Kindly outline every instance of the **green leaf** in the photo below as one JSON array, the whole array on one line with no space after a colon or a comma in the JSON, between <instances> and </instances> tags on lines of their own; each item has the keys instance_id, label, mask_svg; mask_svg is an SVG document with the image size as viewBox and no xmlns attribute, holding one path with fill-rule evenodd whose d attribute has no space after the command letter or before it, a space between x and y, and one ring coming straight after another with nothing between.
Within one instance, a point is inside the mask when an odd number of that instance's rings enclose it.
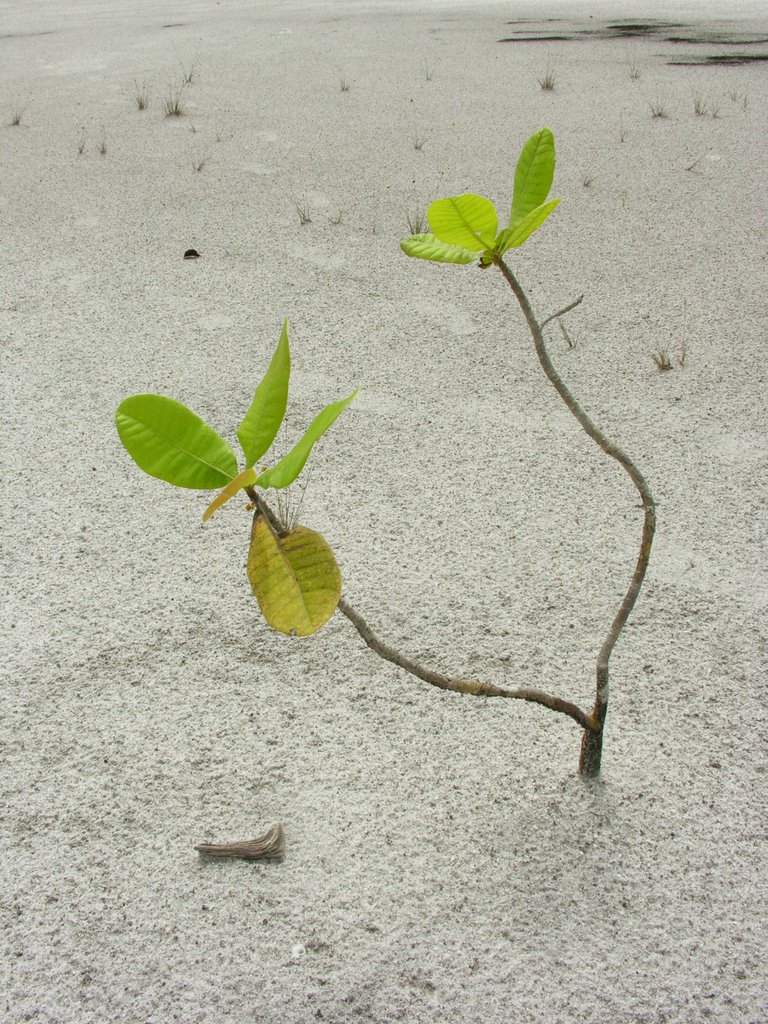
<instances>
[{"instance_id":1,"label":"green leaf","mask_svg":"<svg viewBox=\"0 0 768 1024\"><path fill-rule=\"evenodd\" d=\"M513 198L509 226L515 227L534 210L542 205L548 196L553 181L555 166L555 145L553 133L548 127L543 127L529 138L525 144L518 160L515 173Z\"/></svg>"},{"instance_id":2,"label":"green leaf","mask_svg":"<svg viewBox=\"0 0 768 1024\"><path fill-rule=\"evenodd\" d=\"M508 248L520 246L546 219L559 203L561 199L557 198L548 201L530 212L521 222L501 232L496 242L496 251L502 255Z\"/></svg>"},{"instance_id":3,"label":"green leaf","mask_svg":"<svg viewBox=\"0 0 768 1024\"><path fill-rule=\"evenodd\" d=\"M431 234L417 234L402 240L400 244L401 249L409 256L422 259L448 263L465 264L475 261L477 257L477 252L470 252L459 246L449 245L441 241Z\"/></svg>"},{"instance_id":4,"label":"green leaf","mask_svg":"<svg viewBox=\"0 0 768 1024\"><path fill-rule=\"evenodd\" d=\"M237 494L242 489L247 486L254 484L257 478L257 473L253 468L249 468L242 471L232 480L220 492L207 507L203 514L203 522L208 521L215 511Z\"/></svg>"},{"instance_id":5,"label":"green leaf","mask_svg":"<svg viewBox=\"0 0 768 1024\"><path fill-rule=\"evenodd\" d=\"M155 394L139 394L123 399L116 412L116 425L121 441L133 459L146 473L180 487L200 489L222 488L237 472L237 460L228 443L206 423L184 405L168 397Z\"/></svg>"},{"instance_id":6,"label":"green leaf","mask_svg":"<svg viewBox=\"0 0 768 1024\"><path fill-rule=\"evenodd\" d=\"M432 233L442 242L461 247L472 252L481 251L493 247L498 227L497 215L492 202L485 197L472 193L465 193L460 195L436 200L430 204L427 214Z\"/></svg>"},{"instance_id":7,"label":"green leaf","mask_svg":"<svg viewBox=\"0 0 768 1024\"><path fill-rule=\"evenodd\" d=\"M287 486L295 480L303 468L314 444L329 428L340 414L357 395L358 389L349 396L327 406L317 415L301 439L288 454L281 459L276 465L259 476L256 483L263 488L271 487L280 489Z\"/></svg>"},{"instance_id":8,"label":"green leaf","mask_svg":"<svg viewBox=\"0 0 768 1024\"><path fill-rule=\"evenodd\" d=\"M278 537L263 514L255 514L253 522L247 565L248 577L262 612L269 625L282 633L303 636L313 634L331 617L340 599L342 583L341 574L331 548L320 534L300 525L295 527L284 536Z\"/></svg>"},{"instance_id":9,"label":"green leaf","mask_svg":"<svg viewBox=\"0 0 768 1024\"><path fill-rule=\"evenodd\" d=\"M281 335L267 371L256 390L250 407L238 428L237 434L245 455L247 469L249 468L270 448L285 414L287 405L290 370L290 355L288 335L288 322L287 317L283 324Z\"/></svg>"}]
</instances>

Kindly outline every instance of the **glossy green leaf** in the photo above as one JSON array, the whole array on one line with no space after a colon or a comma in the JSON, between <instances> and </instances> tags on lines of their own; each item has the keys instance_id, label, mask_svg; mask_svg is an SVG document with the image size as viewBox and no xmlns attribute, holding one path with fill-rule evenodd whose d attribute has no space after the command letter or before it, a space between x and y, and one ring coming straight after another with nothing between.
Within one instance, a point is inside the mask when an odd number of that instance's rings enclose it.
<instances>
[{"instance_id":1,"label":"glossy green leaf","mask_svg":"<svg viewBox=\"0 0 768 1024\"><path fill-rule=\"evenodd\" d=\"M283 324L281 335L266 374L256 389L253 400L249 409L238 428L237 434L245 455L246 467L249 468L270 448L285 414L287 405L290 371L290 356L288 334L288 322L287 317Z\"/></svg>"},{"instance_id":2,"label":"glossy green leaf","mask_svg":"<svg viewBox=\"0 0 768 1024\"><path fill-rule=\"evenodd\" d=\"M220 488L237 474L237 459L226 441L198 416L182 404L168 397L155 394L139 394L123 399L116 412L116 425L121 441L133 459L146 473L180 487L203 489Z\"/></svg>"},{"instance_id":3,"label":"glossy green leaf","mask_svg":"<svg viewBox=\"0 0 768 1024\"><path fill-rule=\"evenodd\" d=\"M255 483L257 478L257 472L252 468L248 468L239 473L236 477L227 484L206 508L203 514L203 522L208 521L215 511L223 505L238 493L245 487Z\"/></svg>"},{"instance_id":4,"label":"glossy green leaf","mask_svg":"<svg viewBox=\"0 0 768 1024\"><path fill-rule=\"evenodd\" d=\"M467 264L477 260L477 253L468 251L460 246L449 245L441 241L431 234L417 234L402 240L400 244L401 249L409 256L422 259L446 263Z\"/></svg>"},{"instance_id":5,"label":"glossy green leaf","mask_svg":"<svg viewBox=\"0 0 768 1024\"><path fill-rule=\"evenodd\" d=\"M317 415L301 439L288 454L281 459L276 465L259 476L256 482L261 487L284 488L296 479L303 468L314 444L329 428L340 414L351 402L359 392L355 390L350 396L327 406Z\"/></svg>"},{"instance_id":6,"label":"glossy green leaf","mask_svg":"<svg viewBox=\"0 0 768 1024\"><path fill-rule=\"evenodd\" d=\"M497 214L492 202L484 197L471 192L436 200L430 204L427 214L432 233L442 242L461 247L472 252L481 251L493 247L498 227Z\"/></svg>"},{"instance_id":7,"label":"glossy green leaf","mask_svg":"<svg viewBox=\"0 0 768 1024\"><path fill-rule=\"evenodd\" d=\"M532 134L525 144L518 160L515 173L513 198L509 226L513 227L520 223L533 211L541 206L547 198L553 181L555 166L555 145L553 133L547 126Z\"/></svg>"},{"instance_id":8,"label":"glossy green leaf","mask_svg":"<svg viewBox=\"0 0 768 1024\"><path fill-rule=\"evenodd\" d=\"M256 514L253 523L247 565L248 578L265 619L275 629L286 634L306 636L315 632L331 617L340 599L342 583L341 574L330 546L320 534L300 525L279 538L263 514Z\"/></svg>"},{"instance_id":9,"label":"glossy green leaf","mask_svg":"<svg viewBox=\"0 0 768 1024\"><path fill-rule=\"evenodd\" d=\"M499 254L503 254L508 248L520 246L544 221L559 203L561 199L557 198L545 203L533 210L515 226L508 228L501 232L496 242L496 249Z\"/></svg>"}]
</instances>

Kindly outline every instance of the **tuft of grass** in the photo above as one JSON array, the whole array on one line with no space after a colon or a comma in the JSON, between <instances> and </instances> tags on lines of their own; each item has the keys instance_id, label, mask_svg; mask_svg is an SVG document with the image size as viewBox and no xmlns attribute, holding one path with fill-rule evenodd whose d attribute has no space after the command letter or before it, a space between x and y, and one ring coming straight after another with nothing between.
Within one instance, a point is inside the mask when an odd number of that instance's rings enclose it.
<instances>
[{"instance_id":1,"label":"tuft of grass","mask_svg":"<svg viewBox=\"0 0 768 1024\"><path fill-rule=\"evenodd\" d=\"M665 119L669 118L669 113L665 102L662 97L657 97L649 103L652 117L655 119Z\"/></svg>"},{"instance_id":2,"label":"tuft of grass","mask_svg":"<svg viewBox=\"0 0 768 1024\"><path fill-rule=\"evenodd\" d=\"M428 83L432 80L433 74L433 69L425 64L424 69L425 75L425 79Z\"/></svg>"},{"instance_id":3,"label":"tuft of grass","mask_svg":"<svg viewBox=\"0 0 768 1024\"><path fill-rule=\"evenodd\" d=\"M149 94L146 82L138 83L138 81L134 80L134 102L138 111L143 111L147 109L149 105Z\"/></svg>"},{"instance_id":4,"label":"tuft of grass","mask_svg":"<svg viewBox=\"0 0 768 1024\"><path fill-rule=\"evenodd\" d=\"M185 108L183 100L184 88L183 84L179 86L169 86L164 103L163 110L166 117L182 117L185 113Z\"/></svg>"},{"instance_id":5,"label":"tuft of grass","mask_svg":"<svg viewBox=\"0 0 768 1024\"><path fill-rule=\"evenodd\" d=\"M708 110L706 101L701 92L693 93L693 104L694 114L697 116L705 116Z\"/></svg>"},{"instance_id":6,"label":"tuft of grass","mask_svg":"<svg viewBox=\"0 0 768 1024\"><path fill-rule=\"evenodd\" d=\"M413 146L416 151L421 151L423 147L428 140L428 136L420 133L414 133L411 138Z\"/></svg>"},{"instance_id":7,"label":"tuft of grass","mask_svg":"<svg viewBox=\"0 0 768 1024\"><path fill-rule=\"evenodd\" d=\"M666 347L659 345L655 349L651 350L650 354L653 361L656 365L659 371L670 371L673 367L669 351Z\"/></svg>"},{"instance_id":8,"label":"tuft of grass","mask_svg":"<svg viewBox=\"0 0 768 1024\"><path fill-rule=\"evenodd\" d=\"M538 83L542 91L554 91L556 82L556 78L554 70L548 65L547 69L542 78L538 79Z\"/></svg>"},{"instance_id":9,"label":"tuft of grass","mask_svg":"<svg viewBox=\"0 0 768 1024\"><path fill-rule=\"evenodd\" d=\"M714 99L710 104L709 112L712 119L718 119L720 115L721 107L720 103Z\"/></svg>"},{"instance_id":10,"label":"tuft of grass","mask_svg":"<svg viewBox=\"0 0 768 1024\"><path fill-rule=\"evenodd\" d=\"M640 67L635 63L631 63L629 66L629 76L631 80L636 81L640 79L642 73Z\"/></svg>"},{"instance_id":11,"label":"tuft of grass","mask_svg":"<svg viewBox=\"0 0 768 1024\"><path fill-rule=\"evenodd\" d=\"M15 127L20 126L27 109L27 106L23 104L18 103L13 106L11 112L9 125Z\"/></svg>"},{"instance_id":12,"label":"tuft of grass","mask_svg":"<svg viewBox=\"0 0 768 1024\"><path fill-rule=\"evenodd\" d=\"M351 84L348 78L343 74L340 77L340 92L346 92L350 91Z\"/></svg>"},{"instance_id":13,"label":"tuft of grass","mask_svg":"<svg viewBox=\"0 0 768 1024\"><path fill-rule=\"evenodd\" d=\"M295 201L294 206L298 216L300 224L303 226L311 222L311 213L307 199L305 197L300 201Z\"/></svg>"},{"instance_id":14,"label":"tuft of grass","mask_svg":"<svg viewBox=\"0 0 768 1024\"><path fill-rule=\"evenodd\" d=\"M97 150L101 156L106 156L108 149L105 135L103 130L99 141L97 145Z\"/></svg>"},{"instance_id":15,"label":"tuft of grass","mask_svg":"<svg viewBox=\"0 0 768 1024\"><path fill-rule=\"evenodd\" d=\"M428 222L425 210L421 207L416 207L406 214L406 218L410 234L414 235L427 233L428 228Z\"/></svg>"},{"instance_id":16,"label":"tuft of grass","mask_svg":"<svg viewBox=\"0 0 768 1024\"><path fill-rule=\"evenodd\" d=\"M683 369L685 366L687 354L687 344L684 340L677 357L677 361L680 368Z\"/></svg>"},{"instance_id":17,"label":"tuft of grass","mask_svg":"<svg viewBox=\"0 0 768 1024\"><path fill-rule=\"evenodd\" d=\"M343 221L344 211L340 209L337 214L333 217L329 217L329 222L334 225L341 225Z\"/></svg>"},{"instance_id":18,"label":"tuft of grass","mask_svg":"<svg viewBox=\"0 0 768 1024\"><path fill-rule=\"evenodd\" d=\"M190 85L196 80L198 71L197 56L195 56L190 64L186 65L180 58L179 63L181 69L182 79L182 83L185 85Z\"/></svg>"}]
</instances>

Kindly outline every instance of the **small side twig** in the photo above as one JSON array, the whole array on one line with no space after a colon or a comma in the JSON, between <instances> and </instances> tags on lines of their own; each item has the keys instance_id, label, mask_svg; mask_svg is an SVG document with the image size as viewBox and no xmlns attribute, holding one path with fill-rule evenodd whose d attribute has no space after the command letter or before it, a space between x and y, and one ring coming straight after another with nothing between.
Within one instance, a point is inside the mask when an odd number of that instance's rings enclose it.
<instances>
[{"instance_id":1,"label":"small side twig","mask_svg":"<svg viewBox=\"0 0 768 1024\"><path fill-rule=\"evenodd\" d=\"M252 860L260 859L265 860L282 860L285 852L285 840L283 826L278 822L270 828L266 833L252 840L244 840L227 843L204 843L198 844L193 848L204 856L222 858L238 858Z\"/></svg>"},{"instance_id":2,"label":"small side twig","mask_svg":"<svg viewBox=\"0 0 768 1024\"><path fill-rule=\"evenodd\" d=\"M546 318L541 322L540 327L542 329L553 320L557 319L578 306L583 300L584 296L583 294L566 306Z\"/></svg>"}]
</instances>

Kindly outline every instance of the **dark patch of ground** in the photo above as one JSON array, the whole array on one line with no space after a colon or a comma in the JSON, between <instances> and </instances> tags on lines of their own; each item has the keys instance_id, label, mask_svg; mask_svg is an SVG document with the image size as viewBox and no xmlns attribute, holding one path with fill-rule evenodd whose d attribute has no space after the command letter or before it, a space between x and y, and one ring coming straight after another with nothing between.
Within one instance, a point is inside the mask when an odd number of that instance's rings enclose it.
<instances>
[{"instance_id":1,"label":"dark patch of ground","mask_svg":"<svg viewBox=\"0 0 768 1024\"><path fill-rule=\"evenodd\" d=\"M566 23L561 19L548 19L540 22L531 20L507 22L510 26L519 25L527 27L515 31L513 35L497 40L504 43L559 42L574 42L595 39L627 39L638 38L656 40L661 44L707 46L713 47L734 46L745 47L768 44L768 39L764 36L723 32L702 34L699 26L659 20L638 22L634 21L603 23L590 21L589 27L582 27L575 23L569 31L564 32L563 27ZM768 56L762 53L741 53L735 54L711 54L672 59L667 62L673 66L710 65L733 65L764 61ZM557 21L557 29L548 29L547 25ZM678 30L678 34L669 34L671 30Z\"/></svg>"}]
</instances>

